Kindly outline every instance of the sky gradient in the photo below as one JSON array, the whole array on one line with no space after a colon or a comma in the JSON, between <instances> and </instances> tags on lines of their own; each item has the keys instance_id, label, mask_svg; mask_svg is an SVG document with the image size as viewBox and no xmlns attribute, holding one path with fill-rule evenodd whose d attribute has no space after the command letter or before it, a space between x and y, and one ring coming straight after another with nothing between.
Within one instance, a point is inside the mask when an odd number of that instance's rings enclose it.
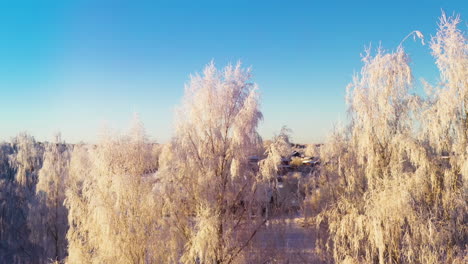
<instances>
[{"instance_id":1,"label":"sky gradient","mask_svg":"<svg viewBox=\"0 0 468 264\"><path fill-rule=\"evenodd\" d=\"M134 112L139 113L151 138L159 142L166 142L171 138L174 108L182 98L184 86L191 73L199 72L213 59L218 67L241 60L244 66L253 66L253 79L260 87L262 111L265 117L259 129L263 138L269 138L284 125L293 130L293 140L302 143L321 142L335 123L346 121L345 89L352 77L361 67L360 56L366 45L381 46L388 50L394 50L405 36L413 30L420 30L426 37L426 42L436 31L438 18L442 8L447 14L460 13L463 21L462 29L467 31L468 1L399 1L137 1L17 1L0 5L0 141L9 139L21 131L27 131L39 140L50 140L53 134L59 131L67 142L94 142L104 123L119 131L126 128ZM409 39L403 45L411 57L416 82L422 77L433 83L437 80L438 73L428 47Z\"/></svg>"}]
</instances>

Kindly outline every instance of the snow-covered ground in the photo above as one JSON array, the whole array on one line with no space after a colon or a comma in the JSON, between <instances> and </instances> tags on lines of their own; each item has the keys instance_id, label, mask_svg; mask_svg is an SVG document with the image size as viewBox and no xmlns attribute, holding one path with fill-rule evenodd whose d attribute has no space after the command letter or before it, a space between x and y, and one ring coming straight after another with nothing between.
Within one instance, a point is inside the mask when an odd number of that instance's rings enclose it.
<instances>
[{"instance_id":1,"label":"snow-covered ground","mask_svg":"<svg viewBox=\"0 0 468 264\"><path fill-rule=\"evenodd\" d=\"M268 263L322 263L314 252L316 239L314 231L314 227L308 226L302 226L303 218L299 217L295 217L291 218L270 220L267 224L258 234L254 240L253 245L253 251L259 250L264 253L270 254Z\"/></svg>"}]
</instances>

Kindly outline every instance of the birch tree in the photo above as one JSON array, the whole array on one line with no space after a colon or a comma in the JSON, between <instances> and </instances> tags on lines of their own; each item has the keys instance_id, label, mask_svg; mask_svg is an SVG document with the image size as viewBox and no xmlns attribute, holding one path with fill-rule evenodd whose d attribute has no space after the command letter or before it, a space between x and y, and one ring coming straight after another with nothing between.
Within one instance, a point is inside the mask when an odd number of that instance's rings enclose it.
<instances>
[{"instance_id":1,"label":"birch tree","mask_svg":"<svg viewBox=\"0 0 468 264\"><path fill-rule=\"evenodd\" d=\"M241 261L244 253L258 229L264 222L260 215L261 207L257 198L265 194L257 191L259 179L254 167L248 162L248 157L255 154L261 146L261 140L257 132L257 127L262 115L258 108L257 86L250 81L251 76L250 69L243 69L239 63L235 66L230 65L221 70L216 69L213 62L204 69L203 74L191 76L190 82L185 88L185 93L182 104L178 110L175 125L175 136L166 151L172 151L171 155L162 154L160 177L165 183L167 199L166 207L171 221L174 225L172 236L180 239L174 245L175 256L173 262L181 261L185 263L232 263Z\"/></svg>"},{"instance_id":2,"label":"birch tree","mask_svg":"<svg viewBox=\"0 0 468 264\"><path fill-rule=\"evenodd\" d=\"M443 14L437 35L432 39L431 47L441 72L442 87L433 87L426 85L433 93L426 99L407 93L413 85L408 59L401 46L393 53L383 53L379 50L375 57L365 56L361 74L354 79L348 90L348 98L351 122L348 128L331 138L322 150L321 156L325 164L322 170L328 181L322 189L331 190L328 205L318 217L318 224L325 224L328 228L330 256L335 262L357 263L362 262L395 263L463 263L467 233L466 224L466 186L463 165L466 157L465 92L467 85L467 49L466 36L457 29L458 18L447 19ZM415 31L416 36L422 37L421 33Z\"/></svg>"},{"instance_id":3,"label":"birch tree","mask_svg":"<svg viewBox=\"0 0 468 264\"><path fill-rule=\"evenodd\" d=\"M54 142L46 144L42 167L39 171L38 176L38 182L36 188L36 195L29 212L28 223L31 230L30 240L43 250L43 254L38 258L43 262L54 260L60 261L64 259L66 255L67 244L65 236L68 228L67 211L64 205L65 193L67 186L69 166L69 151L65 143L61 141L60 134L57 134Z\"/></svg>"},{"instance_id":4,"label":"birch tree","mask_svg":"<svg viewBox=\"0 0 468 264\"><path fill-rule=\"evenodd\" d=\"M292 152L291 144L289 139L290 137L290 131L287 127L283 127L278 135L273 138L272 142L268 146L265 152L266 158L262 160L260 165L261 175L267 180L275 180L278 175L278 172L283 161L283 159L289 159Z\"/></svg>"},{"instance_id":5,"label":"birch tree","mask_svg":"<svg viewBox=\"0 0 468 264\"><path fill-rule=\"evenodd\" d=\"M267 214L270 214L270 209L279 210L281 206L285 204L285 197L281 197L278 187L278 178L283 170L282 167L284 160L289 161L292 151L290 136L291 130L286 127L283 127L278 135L275 136L265 151L266 158L260 161L260 175L264 178L262 178L265 183L261 185L267 190L267 200L268 206L266 206Z\"/></svg>"},{"instance_id":6,"label":"birch tree","mask_svg":"<svg viewBox=\"0 0 468 264\"><path fill-rule=\"evenodd\" d=\"M153 165L152 150L141 122L136 117L128 134L121 136L115 136L105 135L98 145L88 150L79 150L77 160L72 159L71 169L72 177L75 181L67 194L66 205L70 212L69 218L70 228L67 237L70 242L68 263L165 263L164 240L159 227L160 211L153 188L154 181L151 173Z\"/></svg>"},{"instance_id":7,"label":"birch tree","mask_svg":"<svg viewBox=\"0 0 468 264\"><path fill-rule=\"evenodd\" d=\"M27 263L34 262L40 253L40 248L36 247L29 239L30 230L27 218L36 187L38 172L42 165L42 147L37 143L33 137L25 133L21 133L13 139L11 144L6 145L2 145L2 172L0 180L0 262L11 263Z\"/></svg>"}]
</instances>

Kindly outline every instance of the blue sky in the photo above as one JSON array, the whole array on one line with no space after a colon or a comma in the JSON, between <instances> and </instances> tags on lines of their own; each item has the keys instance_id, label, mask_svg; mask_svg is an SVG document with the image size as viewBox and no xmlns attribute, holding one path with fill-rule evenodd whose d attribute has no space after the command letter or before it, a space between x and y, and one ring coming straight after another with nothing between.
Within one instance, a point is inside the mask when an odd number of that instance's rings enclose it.
<instances>
[{"instance_id":1,"label":"blue sky","mask_svg":"<svg viewBox=\"0 0 468 264\"><path fill-rule=\"evenodd\" d=\"M166 143L171 137L174 108L180 101L190 73L200 72L212 58L219 67L241 60L245 66L252 66L255 81L260 87L264 120L259 129L264 138L269 138L285 124L292 129L294 140L298 142L321 142L336 122L346 121L345 88L354 73L361 69L360 55L366 45L381 46L389 50L394 49L409 32L418 29L428 38L436 33L437 21L443 8L447 14L460 13L466 30L468 11L467 1L280 1L95 1L3 1L0 5L0 140L7 140L22 131L27 131L40 140L48 140L59 130L68 142L95 141L100 128L105 123L118 130L125 129L134 112L139 112L151 138ZM409 39L404 46L411 57L416 81L423 77L430 81L436 81L438 74L428 47Z\"/></svg>"}]
</instances>

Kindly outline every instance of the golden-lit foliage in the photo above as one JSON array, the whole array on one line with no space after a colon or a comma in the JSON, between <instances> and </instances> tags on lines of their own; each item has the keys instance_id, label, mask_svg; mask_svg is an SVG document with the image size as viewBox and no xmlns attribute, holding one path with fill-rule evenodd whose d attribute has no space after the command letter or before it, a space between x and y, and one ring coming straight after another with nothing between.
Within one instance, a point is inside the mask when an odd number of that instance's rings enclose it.
<instances>
[{"instance_id":1,"label":"golden-lit foliage","mask_svg":"<svg viewBox=\"0 0 468 264\"><path fill-rule=\"evenodd\" d=\"M137 114L128 131L122 135L104 132L97 144L67 144L58 137L54 142L36 142L32 136L21 133L9 143L0 143L0 263L289 263L295 261L315 263L318 257L329 263L468 263L468 258L468 46L466 33L459 28L462 24L459 17L447 17L442 14L437 34L430 40L429 45L440 73L440 82L433 84L423 81L426 95L416 93L409 57L401 44L393 51L367 49L363 58L363 67L347 87L347 100L350 122L331 131L324 145L303 145L290 143L290 130L284 127L272 140L263 141L256 130L262 118L257 85L251 81L251 71L238 64L218 70L212 62L206 66L203 73L191 76L175 120L175 132L169 143L160 145L150 141ZM413 31L402 42L410 36L424 38L420 31Z\"/></svg>"},{"instance_id":2,"label":"golden-lit foliage","mask_svg":"<svg viewBox=\"0 0 468 264\"><path fill-rule=\"evenodd\" d=\"M257 86L250 82L250 69L243 69L239 63L235 66L227 66L221 71L215 68L214 63L210 63L204 70L202 75L193 75L185 90L185 94L176 119L176 133L172 141L162 153L160 162L161 166L159 174L162 180L165 196L165 205L171 223L170 234L175 240L173 252L182 252L182 263L193 263L199 261L203 263L233 263L241 256L257 230L262 224L263 219L249 217L259 210L266 194L260 192L261 182L248 160L249 156L257 154L262 142L256 130L262 115L258 108ZM179 261L176 253L173 258L175 262Z\"/></svg>"},{"instance_id":3,"label":"golden-lit foliage","mask_svg":"<svg viewBox=\"0 0 468 264\"><path fill-rule=\"evenodd\" d=\"M141 123L136 118L128 134L120 137L105 136L98 145L90 148L77 147L73 153L71 163L71 185L68 190L66 204L69 211L70 228L67 236L69 241L69 252L68 263L160 263L166 261L164 247L165 237L162 233L161 225L162 217L161 205L158 201L158 194L153 191L154 179L151 172L154 168L153 150L147 139Z\"/></svg>"},{"instance_id":4,"label":"golden-lit foliage","mask_svg":"<svg viewBox=\"0 0 468 264\"><path fill-rule=\"evenodd\" d=\"M441 84L431 89L432 93L426 98L409 94L409 90L413 85L407 56L400 45L395 53L385 53L380 48L373 58L367 53L361 73L355 77L348 89L348 99L351 122L349 126L331 135L320 156L325 163L322 170L326 180L320 189L330 190L327 196L319 195L323 205L316 219L318 227L327 229L323 238L328 240L322 247L325 258L340 263L460 263L466 261L466 242L468 235L466 220L468 216L466 166L468 126L468 113L466 109L468 85L468 46L465 33L456 28L461 21L457 18L447 18L443 14L437 35L431 40L431 47L441 74Z\"/></svg>"}]
</instances>

